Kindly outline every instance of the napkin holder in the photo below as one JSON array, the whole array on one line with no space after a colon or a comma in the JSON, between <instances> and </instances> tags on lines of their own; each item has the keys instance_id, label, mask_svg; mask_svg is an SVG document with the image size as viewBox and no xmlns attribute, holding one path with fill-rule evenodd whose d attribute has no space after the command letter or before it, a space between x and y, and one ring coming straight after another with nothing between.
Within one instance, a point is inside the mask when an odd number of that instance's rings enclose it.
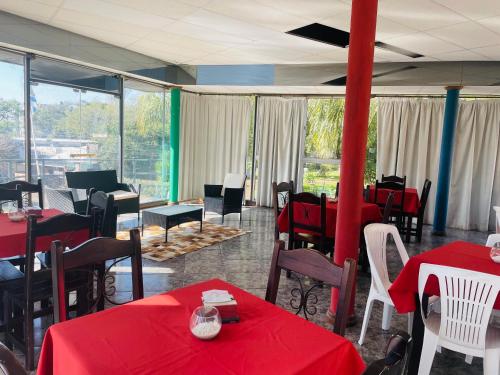
<instances>
[{"instance_id":1,"label":"napkin holder","mask_svg":"<svg viewBox=\"0 0 500 375\"><path fill-rule=\"evenodd\" d=\"M216 307L221 317L222 323L232 323L239 322L239 317L237 309L237 303L234 298L229 301L225 302L206 302L202 299L203 305L207 307Z\"/></svg>"}]
</instances>

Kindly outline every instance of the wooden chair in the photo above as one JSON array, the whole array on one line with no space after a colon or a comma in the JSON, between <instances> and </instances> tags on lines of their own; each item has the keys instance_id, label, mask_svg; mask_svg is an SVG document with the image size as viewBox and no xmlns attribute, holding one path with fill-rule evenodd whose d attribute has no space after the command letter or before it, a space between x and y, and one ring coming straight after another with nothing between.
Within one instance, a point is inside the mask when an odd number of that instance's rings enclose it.
<instances>
[{"instance_id":1,"label":"wooden chair","mask_svg":"<svg viewBox=\"0 0 500 375\"><path fill-rule=\"evenodd\" d=\"M26 202L29 206L32 203L31 194L36 192L38 195L38 206L43 209L44 208L43 199L43 194L42 183L41 179L38 179L36 185L25 181L19 180L10 181L6 183L0 184L0 188L9 189L16 189L17 186L20 186L21 191L24 193L28 193L29 195Z\"/></svg>"},{"instance_id":2,"label":"wooden chair","mask_svg":"<svg viewBox=\"0 0 500 375\"><path fill-rule=\"evenodd\" d=\"M416 237L416 242L421 242L424 219L425 210L429 195L431 187L431 181L426 178L424 184L420 198L420 205L417 212L417 216L410 214L406 214L406 218L405 241L410 242L412 235ZM413 226L413 220L416 216L417 220L416 227Z\"/></svg>"},{"instance_id":3,"label":"wooden chair","mask_svg":"<svg viewBox=\"0 0 500 375\"><path fill-rule=\"evenodd\" d=\"M367 184L363 191L363 197L365 202L370 202L370 186L371 185Z\"/></svg>"},{"instance_id":4,"label":"wooden chair","mask_svg":"<svg viewBox=\"0 0 500 375\"><path fill-rule=\"evenodd\" d=\"M63 244L59 241L53 241L51 251L53 261L52 270L54 310L54 321L59 323L68 319L67 302L67 297L65 285L65 275L69 271L88 273L93 277L93 265L104 264L107 260L131 258L132 271L131 274L132 278L133 300L142 299L144 295L143 288L142 266L141 255L141 245L139 231L137 228L130 230L130 240L118 240L111 238L101 237L91 239L80 245L72 249L65 250ZM92 312L105 292L105 275L99 275L100 282L96 284L97 294L95 299L87 312Z\"/></svg>"},{"instance_id":5,"label":"wooden chair","mask_svg":"<svg viewBox=\"0 0 500 375\"><path fill-rule=\"evenodd\" d=\"M316 250L303 248L290 250L284 250L284 241L276 241L275 243L270 272L267 286L265 300L275 304L279 286L281 270L291 271L314 279L339 289L339 298L336 311L335 322L333 328L333 332L343 336L348 319L349 307L354 280L356 262L352 259L346 259L343 268L332 263L327 257ZM301 300L302 304L308 302Z\"/></svg>"},{"instance_id":6,"label":"wooden chair","mask_svg":"<svg viewBox=\"0 0 500 375\"><path fill-rule=\"evenodd\" d=\"M392 210L391 217L395 217L396 226L401 230L403 229L404 219L404 211L405 191L406 187L404 183L390 181L380 182L377 180L375 184L375 188L374 201L383 211L384 207L385 209L386 201L380 201L379 197L379 193L380 189L384 189L394 191L395 195ZM399 193L400 198L396 200L396 193Z\"/></svg>"},{"instance_id":7,"label":"wooden chair","mask_svg":"<svg viewBox=\"0 0 500 375\"><path fill-rule=\"evenodd\" d=\"M273 209L275 220L275 240L279 239L278 219L284 207L288 202L288 195L289 191L294 192L294 188L293 181L288 182L280 182L279 184L275 182L272 183L273 201Z\"/></svg>"},{"instance_id":8,"label":"wooden chair","mask_svg":"<svg viewBox=\"0 0 500 375\"><path fill-rule=\"evenodd\" d=\"M118 208L115 203L113 195L109 195L102 191L97 191L92 188L89 193L87 204L86 214L90 216L94 212L94 218L96 227L94 228L94 232L99 235L105 237L116 238Z\"/></svg>"},{"instance_id":9,"label":"wooden chair","mask_svg":"<svg viewBox=\"0 0 500 375\"><path fill-rule=\"evenodd\" d=\"M20 186L18 185L13 188L1 188L0 186L0 212L2 212L2 206L4 203L11 202L17 202L17 206L20 210L23 206L22 191Z\"/></svg>"},{"instance_id":10,"label":"wooden chair","mask_svg":"<svg viewBox=\"0 0 500 375\"><path fill-rule=\"evenodd\" d=\"M9 350L4 344L0 343L0 374L5 375L29 375L25 370L22 365L12 351Z\"/></svg>"},{"instance_id":11,"label":"wooden chair","mask_svg":"<svg viewBox=\"0 0 500 375\"><path fill-rule=\"evenodd\" d=\"M336 184L335 194L335 198L338 199L339 196L340 184L338 181Z\"/></svg>"},{"instance_id":12,"label":"wooden chair","mask_svg":"<svg viewBox=\"0 0 500 375\"><path fill-rule=\"evenodd\" d=\"M298 247L302 247L306 244L313 244L316 249L325 254L329 252L333 258L333 239L328 239L326 233L327 229L326 224L326 194L324 193L319 197L311 193L306 192L295 194L290 192L289 196L288 213L289 227L288 249L292 249ZM305 210L307 216L310 209L310 205L318 206L320 213L319 222L315 223L301 221L297 221L294 214L298 210Z\"/></svg>"},{"instance_id":13,"label":"wooden chair","mask_svg":"<svg viewBox=\"0 0 500 375\"><path fill-rule=\"evenodd\" d=\"M363 373L363 375L400 375L405 373L408 354L412 343L411 338L406 332L398 331L397 333L391 336L387 344L384 358L373 362L367 367Z\"/></svg>"},{"instance_id":14,"label":"wooden chair","mask_svg":"<svg viewBox=\"0 0 500 375\"><path fill-rule=\"evenodd\" d=\"M402 177L400 177L396 175L392 175L386 176L383 174L382 173L381 180L383 182L394 182L401 183L405 185L406 185L406 175Z\"/></svg>"},{"instance_id":15,"label":"wooden chair","mask_svg":"<svg viewBox=\"0 0 500 375\"><path fill-rule=\"evenodd\" d=\"M35 272L34 263L37 239L41 237L58 235L67 242L75 231L88 230L88 238L92 238L93 221L92 217L73 214L61 214L40 222L33 216L28 216L27 231L26 256L24 277L13 280L6 285L3 296L4 300L5 334L5 343L11 349L13 344L25 354L25 366L27 370L34 370L34 330L33 323L36 318L52 314L52 307L42 302L40 309L35 311L35 303L49 300L52 295L51 270L44 268ZM78 290L79 296L78 301L82 303L81 308L85 307L86 288L88 285L85 281L71 278L74 286L73 290ZM23 311L21 315L12 313L19 310Z\"/></svg>"}]
</instances>

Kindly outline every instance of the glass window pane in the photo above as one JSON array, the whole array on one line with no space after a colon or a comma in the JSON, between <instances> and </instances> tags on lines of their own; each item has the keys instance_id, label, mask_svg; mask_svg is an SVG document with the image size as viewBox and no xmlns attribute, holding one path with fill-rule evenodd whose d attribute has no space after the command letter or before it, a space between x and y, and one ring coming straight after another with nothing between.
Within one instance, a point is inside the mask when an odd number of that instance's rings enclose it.
<instances>
[{"instance_id":1,"label":"glass window pane","mask_svg":"<svg viewBox=\"0 0 500 375\"><path fill-rule=\"evenodd\" d=\"M2 51L0 51L0 87L0 183L7 182L16 179L24 180L26 178L25 169L25 143L24 120L24 64L22 56Z\"/></svg>"},{"instance_id":2,"label":"glass window pane","mask_svg":"<svg viewBox=\"0 0 500 375\"><path fill-rule=\"evenodd\" d=\"M330 164L309 163L305 163L304 166L303 190L317 195L324 193L331 197L335 196L336 185L339 181L340 169L340 165Z\"/></svg>"},{"instance_id":3,"label":"glass window pane","mask_svg":"<svg viewBox=\"0 0 500 375\"><path fill-rule=\"evenodd\" d=\"M168 199L169 183L170 147L169 143L170 121L170 93L159 87L128 79L124 84L124 161L123 180L128 183L141 184L141 202L150 202Z\"/></svg>"},{"instance_id":4,"label":"glass window pane","mask_svg":"<svg viewBox=\"0 0 500 375\"><path fill-rule=\"evenodd\" d=\"M32 173L33 179L42 178L44 185L54 188L66 187L65 171L77 171L115 169L119 172L119 99L113 95L75 89L55 85L43 84L33 84L31 88L32 129L31 140Z\"/></svg>"}]
</instances>

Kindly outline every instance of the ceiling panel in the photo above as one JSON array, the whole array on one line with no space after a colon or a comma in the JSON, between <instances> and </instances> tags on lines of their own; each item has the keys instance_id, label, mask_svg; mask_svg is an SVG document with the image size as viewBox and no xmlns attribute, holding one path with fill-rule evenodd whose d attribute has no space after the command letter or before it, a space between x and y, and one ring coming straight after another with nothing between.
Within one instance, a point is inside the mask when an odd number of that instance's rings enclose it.
<instances>
[{"instance_id":1,"label":"ceiling panel","mask_svg":"<svg viewBox=\"0 0 500 375\"><path fill-rule=\"evenodd\" d=\"M123 47L167 61L202 64L265 63L283 63L346 62L348 51L314 41L289 35L284 32L313 22L318 22L347 31L350 24L350 0L247 0L243 1L221 0L0 0L0 9L105 42ZM500 0L379 0L379 16L377 22L377 40L425 55L417 61L447 60L454 61L465 60L500 59L498 49L490 46L500 46ZM414 60L392 52L376 49L374 61L401 62ZM13 29L3 28L4 33L12 33ZM78 41L74 40L72 45L77 46ZM18 38L23 39L22 31Z\"/></svg>"},{"instance_id":2,"label":"ceiling panel","mask_svg":"<svg viewBox=\"0 0 500 375\"><path fill-rule=\"evenodd\" d=\"M500 35L495 33L473 21L469 21L467 22L453 25L437 29L427 31L429 34L441 39L448 41L466 49L477 48L490 45L497 44L497 42L500 38Z\"/></svg>"}]
</instances>

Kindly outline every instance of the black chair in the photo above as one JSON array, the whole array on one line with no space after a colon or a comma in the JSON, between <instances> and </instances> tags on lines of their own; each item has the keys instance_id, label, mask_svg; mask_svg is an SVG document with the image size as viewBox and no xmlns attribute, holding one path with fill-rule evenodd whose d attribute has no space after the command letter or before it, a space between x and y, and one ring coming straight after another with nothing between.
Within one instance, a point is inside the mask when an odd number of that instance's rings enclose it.
<instances>
[{"instance_id":1,"label":"black chair","mask_svg":"<svg viewBox=\"0 0 500 375\"><path fill-rule=\"evenodd\" d=\"M381 180L383 182L394 182L401 183L405 185L406 185L406 175L402 177L400 177L396 175L392 175L386 176L383 174L382 173Z\"/></svg>"},{"instance_id":2,"label":"black chair","mask_svg":"<svg viewBox=\"0 0 500 375\"><path fill-rule=\"evenodd\" d=\"M223 185L204 184L204 217L207 212L213 212L222 215L222 223L224 223L224 215L232 213L239 213L241 223L241 216L246 176L242 174L234 174L230 173L225 177Z\"/></svg>"},{"instance_id":3,"label":"black chair","mask_svg":"<svg viewBox=\"0 0 500 375\"><path fill-rule=\"evenodd\" d=\"M96 228L95 226L94 231L98 236L116 238L117 224L118 208L115 203L113 195L108 195L104 192L96 190L92 188L89 193L87 204L86 214L90 216L93 212Z\"/></svg>"},{"instance_id":4,"label":"black chair","mask_svg":"<svg viewBox=\"0 0 500 375\"><path fill-rule=\"evenodd\" d=\"M68 319L67 303L67 290L65 278L69 271L79 273L88 276L93 280L95 265L103 264L108 260L120 258L121 261L130 257L132 268L131 276L132 278L133 300L141 299L144 295L143 285L140 235L138 229L132 229L130 233L130 240L119 240L105 237L93 238L72 249L65 250L63 244L59 241L53 241L51 251L53 261L52 270L54 310L54 322L60 322ZM92 298L92 302L85 313L90 313L96 310L100 300L106 295L106 285L105 280L108 269L98 276L98 281L96 285L96 296Z\"/></svg>"},{"instance_id":5,"label":"black chair","mask_svg":"<svg viewBox=\"0 0 500 375\"><path fill-rule=\"evenodd\" d=\"M413 214L406 213L406 218L405 241L410 243L411 236L415 236L417 242L421 242L425 210L432 183L427 178L424 183L424 184L420 198L420 205L418 209L417 216L411 215ZM416 216L417 220L416 227L413 226L413 220Z\"/></svg>"},{"instance_id":6,"label":"black chair","mask_svg":"<svg viewBox=\"0 0 500 375\"><path fill-rule=\"evenodd\" d=\"M339 196L340 184L338 181L336 184L335 194L335 198L337 198L337 200Z\"/></svg>"},{"instance_id":7,"label":"black chair","mask_svg":"<svg viewBox=\"0 0 500 375\"><path fill-rule=\"evenodd\" d=\"M325 254L329 253L333 258L333 248L334 246L333 239L327 237L326 208L326 194L323 192L319 198L312 193L304 192L296 194L289 193L288 212L288 218L289 222L288 229L288 249L304 247L307 244L312 244L314 248ZM296 220L295 213L298 210L303 210L305 218L309 217L309 213L312 208L311 205L317 206L320 212L319 222L314 223L309 221L305 222Z\"/></svg>"},{"instance_id":8,"label":"black chair","mask_svg":"<svg viewBox=\"0 0 500 375\"><path fill-rule=\"evenodd\" d=\"M371 185L367 184L363 191L363 197L365 202L370 202L370 186Z\"/></svg>"},{"instance_id":9,"label":"black chair","mask_svg":"<svg viewBox=\"0 0 500 375\"><path fill-rule=\"evenodd\" d=\"M80 189L86 191L85 199L76 199L73 195L75 208L75 212L80 213L84 213L86 209L88 194L91 188L93 188L98 191L102 191L109 195L114 195L115 204L118 206L118 214L133 213L137 213L137 217L139 222L140 210L140 194L141 186L135 187L134 185L125 183L119 183L116 170L101 170L97 171L88 171L66 172L67 187L76 191Z\"/></svg>"},{"instance_id":10,"label":"black chair","mask_svg":"<svg viewBox=\"0 0 500 375\"><path fill-rule=\"evenodd\" d=\"M28 375L28 374L13 352L8 349L4 344L0 343L0 374L5 375Z\"/></svg>"},{"instance_id":11,"label":"black chair","mask_svg":"<svg viewBox=\"0 0 500 375\"><path fill-rule=\"evenodd\" d=\"M265 297L266 301L275 304L279 286L281 270L300 274L339 289L339 298L336 311L335 320L333 328L333 332L343 336L348 319L348 315L355 274L355 268L356 262L352 259L346 259L343 267L337 266L323 254L316 250L303 248L290 250L284 250L284 241L276 241L272 258L270 272ZM305 296L305 300L301 298L297 313L307 306L307 299ZM307 310L304 310L306 318L307 318Z\"/></svg>"},{"instance_id":12,"label":"black chair","mask_svg":"<svg viewBox=\"0 0 500 375\"><path fill-rule=\"evenodd\" d=\"M279 184L275 182L272 183L273 201L273 209L275 221L275 240L279 240L279 234L280 234L278 226L278 219L283 209L288 202L288 195L290 191L294 193L294 188L293 181L288 182L280 182Z\"/></svg>"},{"instance_id":13,"label":"black chair","mask_svg":"<svg viewBox=\"0 0 500 375\"><path fill-rule=\"evenodd\" d=\"M412 344L411 337L406 332L400 331L390 337L387 345L384 358L373 362L367 367L363 373L363 375L403 375L406 369L408 353Z\"/></svg>"},{"instance_id":14,"label":"black chair","mask_svg":"<svg viewBox=\"0 0 500 375\"><path fill-rule=\"evenodd\" d=\"M392 210L391 217L394 217L396 225L401 232L404 228L404 211L405 191L406 187L405 183L396 182L390 181L381 182L377 180L375 184L374 202L381 208L381 212L385 208L386 200L382 201L379 198L379 194L381 189L389 190L394 192L394 197Z\"/></svg>"},{"instance_id":15,"label":"black chair","mask_svg":"<svg viewBox=\"0 0 500 375\"><path fill-rule=\"evenodd\" d=\"M75 232L84 230L88 231L87 239L93 236L92 229L94 225L92 217L73 214L63 214L38 222L35 216L29 216L27 224L26 262L24 274L6 282L3 295L5 327L5 343L11 350L13 344L25 354L26 370L34 370L34 319L52 314L52 306L44 302L48 301L52 295L51 270L46 268L36 271L34 269L34 263L37 238L45 236L58 236L65 244L70 242ZM86 298L88 291L88 281L77 277L71 277L72 285L72 290L77 290L78 300L81 309L85 309ZM42 302L39 309L35 310L35 302Z\"/></svg>"},{"instance_id":16,"label":"black chair","mask_svg":"<svg viewBox=\"0 0 500 375\"><path fill-rule=\"evenodd\" d=\"M25 181L19 180L10 181L6 183L0 184L0 188L7 189L16 189L17 186L20 186L22 193L28 193L28 197L26 199L26 205L32 205L32 200L31 193L37 193L38 197L38 206L43 209L44 208L42 183L41 179L38 179L36 185Z\"/></svg>"},{"instance_id":17,"label":"black chair","mask_svg":"<svg viewBox=\"0 0 500 375\"><path fill-rule=\"evenodd\" d=\"M20 185L18 185L13 188L0 188L0 212L2 212L2 205L6 203L13 202L17 202L17 206L20 210L23 206L23 204L22 191Z\"/></svg>"}]
</instances>

